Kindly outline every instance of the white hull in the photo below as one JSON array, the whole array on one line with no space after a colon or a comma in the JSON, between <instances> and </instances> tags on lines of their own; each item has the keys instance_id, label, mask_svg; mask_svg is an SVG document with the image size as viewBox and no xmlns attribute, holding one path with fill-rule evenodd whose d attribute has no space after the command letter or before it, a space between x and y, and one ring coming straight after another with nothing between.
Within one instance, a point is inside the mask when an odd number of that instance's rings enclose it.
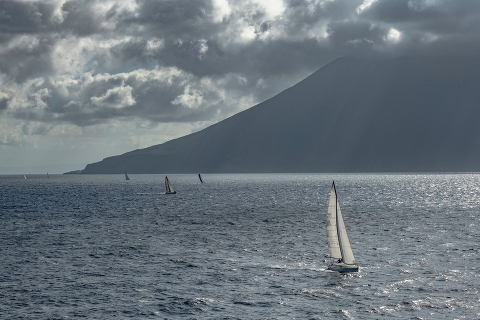
<instances>
[{"instance_id":1,"label":"white hull","mask_svg":"<svg viewBox=\"0 0 480 320\"><path fill-rule=\"evenodd\" d=\"M336 263L332 263L328 264L328 269L334 271L340 272L341 273L358 272L359 268L360 267L356 264L349 264L334 262Z\"/></svg>"}]
</instances>

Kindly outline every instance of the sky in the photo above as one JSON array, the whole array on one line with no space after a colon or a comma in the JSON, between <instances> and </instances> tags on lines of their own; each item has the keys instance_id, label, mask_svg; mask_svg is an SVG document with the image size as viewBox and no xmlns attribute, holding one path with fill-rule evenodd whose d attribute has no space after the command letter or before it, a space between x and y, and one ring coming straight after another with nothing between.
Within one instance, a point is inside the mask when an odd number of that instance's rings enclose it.
<instances>
[{"instance_id":1,"label":"sky","mask_svg":"<svg viewBox=\"0 0 480 320\"><path fill-rule=\"evenodd\" d=\"M136 0L22 1L2 0L0 4L0 174L27 173L57 173L84 168L86 164L99 161L103 158L154 145L195 132L255 105L286 89L335 59L344 56L387 58L408 55L434 56L441 55L480 56L480 0L250 0L240 1L218 0Z\"/></svg>"}]
</instances>

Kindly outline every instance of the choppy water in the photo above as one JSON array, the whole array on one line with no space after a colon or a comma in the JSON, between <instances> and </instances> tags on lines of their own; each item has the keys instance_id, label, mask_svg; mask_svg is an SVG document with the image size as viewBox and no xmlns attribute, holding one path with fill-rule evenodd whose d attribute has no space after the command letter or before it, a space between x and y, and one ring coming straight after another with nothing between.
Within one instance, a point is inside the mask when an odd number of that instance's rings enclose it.
<instances>
[{"instance_id":1,"label":"choppy water","mask_svg":"<svg viewBox=\"0 0 480 320\"><path fill-rule=\"evenodd\" d=\"M164 195L163 175L130 175L131 181L125 181L123 175L93 176L64 175L38 176L0 176L0 251L0 319L110 318L163 319L375 319L383 318L422 319L480 319L480 221L480 174L447 174L443 175L203 175L205 184L200 184L196 175L170 175L169 179L178 191L177 195ZM361 268L359 274L343 275L326 270L327 253L325 223L331 180L335 180L345 221L354 253Z\"/></svg>"}]
</instances>

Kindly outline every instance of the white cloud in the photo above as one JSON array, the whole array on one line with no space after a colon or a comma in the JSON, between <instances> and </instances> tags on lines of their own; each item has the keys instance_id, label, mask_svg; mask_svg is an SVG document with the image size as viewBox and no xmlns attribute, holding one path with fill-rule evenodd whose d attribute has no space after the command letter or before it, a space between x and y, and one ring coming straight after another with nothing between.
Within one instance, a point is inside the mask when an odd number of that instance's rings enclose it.
<instances>
[{"instance_id":1,"label":"white cloud","mask_svg":"<svg viewBox=\"0 0 480 320\"><path fill-rule=\"evenodd\" d=\"M10 41L8 42L6 46L0 46L0 53L3 53L14 50L21 51L31 52L36 49L39 45L40 41L36 35L20 35L16 37L15 37Z\"/></svg>"},{"instance_id":2,"label":"white cloud","mask_svg":"<svg viewBox=\"0 0 480 320\"><path fill-rule=\"evenodd\" d=\"M198 42L198 52L197 56L199 60L202 60L205 56L209 48L208 49L207 41L204 39L200 39Z\"/></svg>"},{"instance_id":3,"label":"white cloud","mask_svg":"<svg viewBox=\"0 0 480 320\"><path fill-rule=\"evenodd\" d=\"M389 31L387 36L387 40L393 43L396 43L400 41L401 36L401 32L400 32L394 28L391 28Z\"/></svg>"},{"instance_id":4,"label":"white cloud","mask_svg":"<svg viewBox=\"0 0 480 320\"><path fill-rule=\"evenodd\" d=\"M240 39L247 42L250 41L254 40L256 37L256 30L254 26L245 26L241 29L240 34Z\"/></svg>"},{"instance_id":5,"label":"white cloud","mask_svg":"<svg viewBox=\"0 0 480 320\"><path fill-rule=\"evenodd\" d=\"M122 82L121 86L110 89L107 90L104 94L99 97L91 97L92 102L96 105L105 107L109 107L119 109L132 106L136 104L136 101L132 95L132 86L125 86Z\"/></svg>"},{"instance_id":6,"label":"white cloud","mask_svg":"<svg viewBox=\"0 0 480 320\"><path fill-rule=\"evenodd\" d=\"M359 14L368 9L374 3L378 1L379 0L364 0L362 4L357 7L356 12Z\"/></svg>"},{"instance_id":7,"label":"white cloud","mask_svg":"<svg viewBox=\"0 0 480 320\"><path fill-rule=\"evenodd\" d=\"M147 50L156 51L164 47L164 40L162 39L151 39L147 41Z\"/></svg>"},{"instance_id":8,"label":"white cloud","mask_svg":"<svg viewBox=\"0 0 480 320\"><path fill-rule=\"evenodd\" d=\"M220 23L225 19L231 14L232 10L227 0L213 0L214 9L213 16L213 21L216 23Z\"/></svg>"},{"instance_id":9,"label":"white cloud","mask_svg":"<svg viewBox=\"0 0 480 320\"><path fill-rule=\"evenodd\" d=\"M266 17L267 20L271 20L276 18L284 13L285 9L285 5L283 1L281 0L254 0L254 2L255 2L261 6L265 11Z\"/></svg>"},{"instance_id":10,"label":"white cloud","mask_svg":"<svg viewBox=\"0 0 480 320\"><path fill-rule=\"evenodd\" d=\"M171 103L175 105L180 105L193 109L198 108L203 102L203 98L202 94L199 90L191 88L188 84L184 89L184 93L176 97Z\"/></svg>"}]
</instances>

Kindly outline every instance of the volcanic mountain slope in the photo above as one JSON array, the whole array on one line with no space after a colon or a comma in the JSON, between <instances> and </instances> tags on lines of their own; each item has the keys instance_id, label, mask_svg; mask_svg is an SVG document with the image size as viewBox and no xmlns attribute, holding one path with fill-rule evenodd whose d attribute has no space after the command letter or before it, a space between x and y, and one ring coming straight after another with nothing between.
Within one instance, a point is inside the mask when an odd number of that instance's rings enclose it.
<instances>
[{"instance_id":1,"label":"volcanic mountain slope","mask_svg":"<svg viewBox=\"0 0 480 320\"><path fill-rule=\"evenodd\" d=\"M472 58L446 57L405 57L387 60L340 58L327 65L297 84L268 100L198 132L154 146L107 158L99 162L87 165L82 173L199 173L340 172L451 172L480 171L480 60Z\"/></svg>"}]
</instances>

